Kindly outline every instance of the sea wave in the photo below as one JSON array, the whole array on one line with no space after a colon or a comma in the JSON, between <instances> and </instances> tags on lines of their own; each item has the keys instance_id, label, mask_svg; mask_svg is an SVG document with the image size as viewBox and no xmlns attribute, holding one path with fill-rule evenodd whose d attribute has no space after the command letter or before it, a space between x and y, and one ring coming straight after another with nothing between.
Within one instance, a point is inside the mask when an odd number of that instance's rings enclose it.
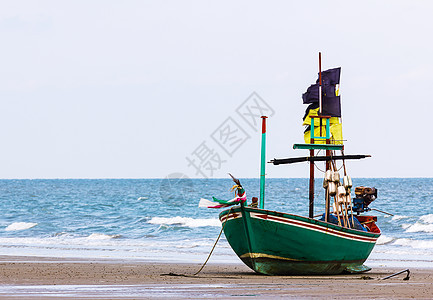
<instances>
[{"instance_id":1,"label":"sea wave","mask_svg":"<svg viewBox=\"0 0 433 300\"><path fill-rule=\"evenodd\" d=\"M397 239L393 244L401 246L408 246L417 249L433 249L433 240L416 240L405 238L400 238L402 239Z\"/></svg>"},{"instance_id":2,"label":"sea wave","mask_svg":"<svg viewBox=\"0 0 433 300\"><path fill-rule=\"evenodd\" d=\"M179 249L184 249L202 247L208 247L212 246L214 242L212 240L200 241L199 241L186 240L181 243L177 244L175 247Z\"/></svg>"},{"instance_id":3,"label":"sea wave","mask_svg":"<svg viewBox=\"0 0 433 300\"><path fill-rule=\"evenodd\" d=\"M142 239L115 238L116 236L94 234L87 237L75 237L71 236L61 237L47 237L43 238L33 237L8 237L4 238L0 237L0 249L9 249L12 247L15 249L48 249L62 253L69 250L79 250L84 252L79 255L86 255L86 251L98 250L120 251L143 252L154 252L167 253L179 250L193 248L197 249L203 253L207 253L215 241L213 238L195 239L189 239L173 241L162 240ZM226 241L220 241L219 248L225 249L230 247Z\"/></svg>"},{"instance_id":4,"label":"sea wave","mask_svg":"<svg viewBox=\"0 0 433 300\"><path fill-rule=\"evenodd\" d=\"M426 223L432 224L433 222L433 214L427 214L429 215L424 215L420 217L420 220Z\"/></svg>"},{"instance_id":5,"label":"sea wave","mask_svg":"<svg viewBox=\"0 0 433 300\"><path fill-rule=\"evenodd\" d=\"M394 215L392 218L393 221L395 221L403 219L409 218L409 216L399 215Z\"/></svg>"},{"instance_id":6,"label":"sea wave","mask_svg":"<svg viewBox=\"0 0 433 300\"><path fill-rule=\"evenodd\" d=\"M109 239L118 238L122 236L120 234L110 235L98 233L93 233L87 237L87 239L94 240L105 240Z\"/></svg>"},{"instance_id":7,"label":"sea wave","mask_svg":"<svg viewBox=\"0 0 433 300\"><path fill-rule=\"evenodd\" d=\"M151 224L162 225L176 225L180 226L196 228L197 227L208 227L206 226L220 227L221 225L220 221L216 218L212 219L195 219L193 218L176 216L176 217L169 218L161 217L154 217L150 220L147 222Z\"/></svg>"},{"instance_id":8,"label":"sea wave","mask_svg":"<svg viewBox=\"0 0 433 300\"><path fill-rule=\"evenodd\" d=\"M393 239L395 238L387 236L383 235L381 235L378 239L376 243L378 245L382 245L387 244L395 240Z\"/></svg>"},{"instance_id":9,"label":"sea wave","mask_svg":"<svg viewBox=\"0 0 433 300\"><path fill-rule=\"evenodd\" d=\"M22 222L15 222L9 225L5 228L5 231L16 231L29 229L38 225L38 223Z\"/></svg>"},{"instance_id":10,"label":"sea wave","mask_svg":"<svg viewBox=\"0 0 433 300\"><path fill-rule=\"evenodd\" d=\"M414 224L405 223L400 226L404 229L407 229L413 225Z\"/></svg>"},{"instance_id":11,"label":"sea wave","mask_svg":"<svg viewBox=\"0 0 433 300\"><path fill-rule=\"evenodd\" d=\"M406 232L412 232L410 233L421 232L426 232L428 233L433 232L433 224L423 224L418 222L406 228Z\"/></svg>"}]
</instances>

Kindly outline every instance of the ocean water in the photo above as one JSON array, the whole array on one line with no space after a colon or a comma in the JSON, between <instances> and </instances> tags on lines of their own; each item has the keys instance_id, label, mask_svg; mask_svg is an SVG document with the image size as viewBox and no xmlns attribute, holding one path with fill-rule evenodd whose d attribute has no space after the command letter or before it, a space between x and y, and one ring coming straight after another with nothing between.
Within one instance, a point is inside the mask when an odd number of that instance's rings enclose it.
<instances>
[{"instance_id":1,"label":"ocean water","mask_svg":"<svg viewBox=\"0 0 433 300\"><path fill-rule=\"evenodd\" d=\"M229 190L233 182L228 179L113 179L89 180L85 179L63 180L0 180L0 255L48 257L105 259L203 263L222 228L218 219L219 209L197 208L200 197L209 199L213 196L223 199L230 199L234 196ZM378 198L369 206L394 214L390 216L374 211L367 214L378 215L378 225L383 233L366 264L370 266L414 267L433 267L433 179L416 178L390 179L353 178L353 184L376 187L378 191ZM308 216L308 179L267 179L265 208ZM223 234L209 262L240 263ZM259 179L240 179L247 192L248 199L259 194ZM317 180L315 214L323 213L323 206L321 180Z\"/></svg>"}]
</instances>

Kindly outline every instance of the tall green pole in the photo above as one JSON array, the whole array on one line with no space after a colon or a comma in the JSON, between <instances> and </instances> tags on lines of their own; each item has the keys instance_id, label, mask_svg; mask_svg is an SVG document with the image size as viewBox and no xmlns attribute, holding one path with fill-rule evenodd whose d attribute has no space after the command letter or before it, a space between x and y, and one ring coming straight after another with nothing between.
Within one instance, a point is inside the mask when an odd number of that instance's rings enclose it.
<instances>
[{"instance_id":1,"label":"tall green pole","mask_svg":"<svg viewBox=\"0 0 433 300\"><path fill-rule=\"evenodd\" d=\"M266 120L267 116L261 116L262 120L262 132L261 153L261 162L260 183L260 199L259 208L264 209L265 195L265 166L266 162L265 158L266 146Z\"/></svg>"}]
</instances>

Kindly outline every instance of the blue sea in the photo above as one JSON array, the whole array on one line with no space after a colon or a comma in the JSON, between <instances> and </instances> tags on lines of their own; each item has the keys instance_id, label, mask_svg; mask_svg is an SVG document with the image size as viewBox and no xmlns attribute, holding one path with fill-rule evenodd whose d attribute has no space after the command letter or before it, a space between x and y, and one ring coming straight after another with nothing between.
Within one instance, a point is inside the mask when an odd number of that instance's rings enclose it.
<instances>
[{"instance_id":1,"label":"blue sea","mask_svg":"<svg viewBox=\"0 0 433 300\"><path fill-rule=\"evenodd\" d=\"M230 199L234 196L229 190L233 182L228 179L136 179L0 180L0 255L68 258L101 259L203 263L220 232L221 225L218 219L219 209L198 208L199 198L209 199L213 196L223 199ZM413 178L391 179L353 178L353 184L378 188L378 198L369 206L394 214L390 216L372 210L369 214L378 215L378 225L383 233L366 264L370 266L415 267L433 267L433 179ZM308 216L308 179L267 179L265 208L269 209ZM223 234L210 260L210 263L241 263L228 244ZM248 199L259 194L259 179L240 179L247 192ZM321 180L317 180L315 214L323 213L323 190Z\"/></svg>"}]
</instances>

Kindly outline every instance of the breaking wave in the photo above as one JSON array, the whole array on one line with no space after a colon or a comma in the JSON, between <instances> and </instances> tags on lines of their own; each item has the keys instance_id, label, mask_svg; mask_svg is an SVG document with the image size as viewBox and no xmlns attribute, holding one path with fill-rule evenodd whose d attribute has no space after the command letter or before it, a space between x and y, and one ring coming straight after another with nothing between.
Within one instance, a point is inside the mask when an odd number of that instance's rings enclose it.
<instances>
[{"instance_id":1,"label":"breaking wave","mask_svg":"<svg viewBox=\"0 0 433 300\"><path fill-rule=\"evenodd\" d=\"M381 235L378 239L376 243L378 245L382 245L387 244L395 240L393 239L395 238L387 236L383 235Z\"/></svg>"},{"instance_id":2,"label":"breaking wave","mask_svg":"<svg viewBox=\"0 0 433 300\"><path fill-rule=\"evenodd\" d=\"M408 246L412 248L419 249L433 249L433 240L416 240L405 238L401 238L403 239L397 239L394 243L395 245L404 246Z\"/></svg>"},{"instance_id":3,"label":"breaking wave","mask_svg":"<svg viewBox=\"0 0 433 300\"><path fill-rule=\"evenodd\" d=\"M208 227L206 226L220 227L221 225L220 221L217 218L213 219L192 219L194 218L176 216L176 217L169 218L159 217L154 217L150 220L147 222L151 224L164 225L176 225L186 227L196 228L197 227Z\"/></svg>"},{"instance_id":4,"label":"breaking wave","mask_svg":"<svg viewBox=\"0 0 433 300\"><path fill-rule=\"evenodd\" d=\"M433 214L427 214L429 215L424 215L420 217L420 220L426 223L433 224Z\"/></svg>"},{"instance_id":5,"label":"breaking wave","mask_svg":"<svg viewBox=\"0 0 433 300\"><path fill-rule=\"evenodd\" d=\"M394 215L392 218L393 221L395 221L403 219L409 218L409 216L399 215Z\"/></svg>"},{"instance_id":6,"label":"breaking wave","mask_svg":"<svg viewBox=\"0 0 433 300\"><path fill-rule=\"evenodd\" d=\"M408 232L414 233L417 232L425 232L429 233L433 232L433 224L423 224L418 222L414 224L409 226L410 227L405 228L407 233Z\"/></svg>"},{"instance_id":7,"label":"breaking wave","mask_svg":"<svg viewBox=\"0 0 433 300\"><path fill-rule=\"evenodd\" d=\"M87 237L87 239L94 240L105 240L109 239L118 238L122 236L118 234L112 235L110 235L98 233L93 233Z\"/></svg>"},{"instance_id":8,"label":"breaking wave","mask_svg":"<svg viewBox=\"0 0 433 300\"><path fill-rule=\"evenodd\" d=\"M38 225L38 223L22 222L16 222L9 225L5 228L5 231L16 231L29 229Z\"/></svg>"}]
</instances>

